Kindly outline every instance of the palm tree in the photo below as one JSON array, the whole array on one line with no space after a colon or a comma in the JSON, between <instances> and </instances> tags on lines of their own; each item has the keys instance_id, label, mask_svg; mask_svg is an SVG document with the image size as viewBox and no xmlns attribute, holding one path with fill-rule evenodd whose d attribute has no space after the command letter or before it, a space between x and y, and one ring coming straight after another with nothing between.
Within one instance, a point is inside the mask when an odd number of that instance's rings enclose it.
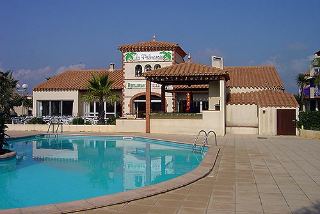
<instances>
[{"instance_id":1,"label":"palm tree","mask_svg":"<svg viewBox=\"0 0 320 214\"><path fill-rule=\"evenodd\" d=\"M132 61L135 59L133 57L137 54L134 52L127 52L125 55L125 61Z\"/></svg>"},{"instance_id":2,"label":"palm tree","mask_svg":"<svg viewBox=\"0 0 320 214\"><path fill-rule=\"evenodd\" d=\"M303 106L304 98L304 94L303 90L306 85L308 84L308 80L305 78L305 74L301 73L299 73L296 78L296 82L299 88L299 93L300 101L299 103L300 107L300 111L302 110Z\"/></svg>"},{"instance_id":3,"label":"palm tree","mask_svg":"<svg viewBox=\"0 0 320 214\"><path fill-rule=\"evenodd\" d=\"M99 101L98 102L99 107L98 118L98 124L100 124L104 125L105 123L104 101L110 104L112 104L119 99L117 95L112 90L112 81L109 80L108 75L101 75L99 76L92 76L92 80L89 80L88 90L85 95L84 93L83 99L87 102Z\"/></svg>"},{"instance_id":4,"label":"palm tree","mask_svg":"<svg viewBox=\"0 0 320 214\"><path fill-rule=\"evenodd\" d=\"M172 59L172 55L171 52L170 52L163 51L159 53L163 55L163 59L166 60L170 61Z\"/></svg>"}]
</instances>

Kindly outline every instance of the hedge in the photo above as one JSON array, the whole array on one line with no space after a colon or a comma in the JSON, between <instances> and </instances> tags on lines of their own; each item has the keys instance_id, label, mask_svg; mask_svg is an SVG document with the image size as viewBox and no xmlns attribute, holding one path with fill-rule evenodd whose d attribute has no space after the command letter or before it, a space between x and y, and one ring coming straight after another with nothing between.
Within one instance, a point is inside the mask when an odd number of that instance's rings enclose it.
<instances>
[{"instance_id":1,"label":"hedge","mask_svg":"<svg viewBox=\"0 0 320 214\"><path fill-rule=\"evenodd\" d=\"M320 111L309 111L305 112L300 112L299 115L298 127L301 128L303 127L304 129L309 130L320 130Z\"/></svg>"}]
</instances>

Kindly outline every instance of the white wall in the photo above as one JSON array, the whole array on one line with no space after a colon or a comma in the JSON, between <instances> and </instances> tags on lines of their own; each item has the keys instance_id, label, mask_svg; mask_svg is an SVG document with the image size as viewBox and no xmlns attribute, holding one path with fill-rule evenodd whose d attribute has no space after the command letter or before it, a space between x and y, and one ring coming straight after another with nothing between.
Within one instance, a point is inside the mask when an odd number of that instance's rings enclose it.
<instances>
[{"instance_id":1,"label":"white wall","mask_svg":"<svg viewBox=\"0 0 320 214\"><path fill-rule=\"evenodd\" d=\"M226 108L226 126L229 127L258 127L258 109L257 105L227 105Z\"/></svg>"},{"instance_id":2,"label":"white wall","mask_svg":"<svg viewBox=\"0 0 320 214\"><path fill-rule=\"evenodd\" d=\"M298 119L298 109L296 108L283 108L277 107L279 108L273 107L269 107L265 108L259 108L258 113L259 111L259 135L277 135L277 109L296 109L296 119ZM296 135L298 135L298 129L296 129Z\"/></svg>"},{"instance_id":3,"label":"white wall","mask_svg":"<svg viewBox=\"0 0 320 214\"><path fill-rule=\"evenodd\" d=\"M258 133L258 127L226 127L226 133L229 134L250 134L257 135Z\"/></svg>"},{"instance_id":4,"label":"white wall","mask_svg":"<svg viewBox=\"0 0 320 214\"><path fill-rule=\"evenodd\" d=\"M37 116L37 112L40 110L37 107L37 101L42 101L57 100L55 101L64 100L73 101L73 116L79 116L80 112L79 111L79 92L76 90L67 90L61 91L63 90L59 91L33 91L33 116Z\"/></svg>"},{"instance_id":5,"label":"white wall","mask_svg":"<svg viewBox=\"0 0 320 214\"><path fill-rule=\"evenodd\" d=\"M132 132L145 133L146 129L146 123L145 119L132 119L134 120L126 119L117 119L116 122L116 131L119 132Z\"/></svg>"},{"instance_id":6,"label":"white wall","mask_svg":"<svg viewBox=\"0 0 320 214\"><path fill-rule=\"evenodd\" d=\"M221 126L222 117L223 115L221 111L203 111L203 119L151 119L151 133L159 133L178 134L182 134L195 135L202 129L207 131L211 130L215 131L218 136L224 136L225 132L224 126Z\"/></svg>"},{"instance_id":7,"label":"white wall","mask_svg":"<svg viewBox=\"0 0 320 214\"><path fill-rule=\"evenodd\" d=\"M104 132L108 133L117 131L115 125L63 125L63 132ZM10 131L37 131L45 133L47 133L49 125L45 124L7 124L9 132ZM58 133L60 133L60 129L59 127ZM50 129L50 133L52 133L52 129ZM56 126L55 129L56 131Z\"/></svg>"},{"instance_id":8,"label":"white wall","mask_svg":"<svg viewBox=\"0 0 320 214\"><path fill-rule=\"evenodd\" d=\"M152 69L154 69L155 64L160 64L161 68L166 67L172 65L173 61L168 61L170 62L130 62L124 63L123 67L124 69L124 82L123 95L124 93L123 101L124 105L123 106L123 110L124 114L129 113L130 113L130 101L132 97L139 93L144 93L146 92L146 88L131 89L127 87L128 83L145 83L146 81L144 77L135 77L135 66L139 64L140 65L142 66L144 73L144 68L147 64L151 65ZM172 112L172 94L170 93L166 93L166 97L167 109L168 112ZM156 93L161 94L161 85L153 83L152 82L151 92L155 92Z\"/></svg>"}]
</instances>

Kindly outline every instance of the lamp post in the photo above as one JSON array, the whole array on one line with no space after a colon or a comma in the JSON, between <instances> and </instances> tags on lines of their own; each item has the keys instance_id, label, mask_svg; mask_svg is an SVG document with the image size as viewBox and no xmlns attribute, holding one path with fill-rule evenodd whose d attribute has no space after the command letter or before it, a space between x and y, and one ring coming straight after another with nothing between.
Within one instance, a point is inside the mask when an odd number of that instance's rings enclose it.
<instances>
[{"instance_id":1,"label":"lamp post","mask_svg":"<svg viewBox=\"0 0 320 214\"><path fill-rule=\"evenodd\" d=\"M24 104L25 92L27 91L28 87L28 85L24 83L24 84L21 85L19 84L16 85L16 89L20 94L21 92L22 99L23 97L22 102L22 115L24 115Z\"/></svg>"}]
</instances>

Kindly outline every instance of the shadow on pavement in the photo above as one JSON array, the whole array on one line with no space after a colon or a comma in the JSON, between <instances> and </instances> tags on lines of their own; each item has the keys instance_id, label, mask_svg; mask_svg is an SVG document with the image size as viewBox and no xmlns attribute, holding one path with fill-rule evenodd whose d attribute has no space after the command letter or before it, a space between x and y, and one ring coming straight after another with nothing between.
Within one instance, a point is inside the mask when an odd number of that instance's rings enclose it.
<instances>
[{"instance_id":1,"label":"shadow on pavement","mask_svg":"<svg viewBox=\"0 0 320 214\"><path fill-rule=\"evenodd\" d=\"M308 207L304 207L293 212L293 214L320 214L320 201L316 201L318 202L312 206Z\"/></svg>"}]
</instances>

